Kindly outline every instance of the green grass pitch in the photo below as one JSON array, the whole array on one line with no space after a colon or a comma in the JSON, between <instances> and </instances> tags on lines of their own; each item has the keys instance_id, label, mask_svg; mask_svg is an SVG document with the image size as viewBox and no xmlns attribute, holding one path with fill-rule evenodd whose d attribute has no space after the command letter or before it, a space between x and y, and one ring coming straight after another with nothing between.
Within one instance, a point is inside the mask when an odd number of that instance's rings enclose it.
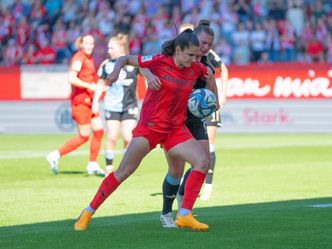
<instances>
[{"instance_id":1,"label":"green grass pitch","mask_svg":"<svg viewBox=\"0 0 332 249\"><path fill-rule=\"evenodd\" d=\"M96 192L102 178L85 174L85 169L88 158L88 145L84 146L74 153L61 158L58 176L53 176L45 159L46 154L63 143L71 135L0 135L0 249L23 248L63 249L76 248L156 249L161 248L208 249L327 249L332 248L332 134L310 134L306 135L276 134L254 134L248 135L220 134L217 140L216 150L217 158L212 197L207 201L196 200L194 212L198 219L209 224L211 229L207 232L196 232L186 229L162 229L159 219L162 200L161 185L167 169L166 163L161 149L156 149L145 158L140 167L101 207L85 232L74 232L73 227L74 221ZM103 152L99 158L100 165L104 165ZM119 162L121 155L116 155L115 166ZM178 208L175 202L174 215Z\"/></svg>"}]
</instances>

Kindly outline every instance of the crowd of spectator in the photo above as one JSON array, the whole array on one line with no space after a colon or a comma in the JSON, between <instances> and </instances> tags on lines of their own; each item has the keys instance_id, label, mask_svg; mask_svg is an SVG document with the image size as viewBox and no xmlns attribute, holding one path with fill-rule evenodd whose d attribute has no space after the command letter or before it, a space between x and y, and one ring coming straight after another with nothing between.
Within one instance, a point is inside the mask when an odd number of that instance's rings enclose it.
<instances>
[{"instance_id":1,"label":"crowd of spectator","mask_svg":"<svg viewBox=\"0 0 332 249\"><path fill-rule=\"evenodd\" d=\"M327 62L332 64L332 1L325 0L186 0L54 0L1 0L0 5L0 65L7 66L26 64L46 64L61 63L66 64L75 50L74 41L79 35L89 33L95 37L95 48L94 55L97 66L105 56L107 51L106 44L109 37L119 32L125 33L129 35L131 54L152 54L160 52L160 46L162 42L175 36L179 24L186 22L197 24L199 19L207 19L211 21L215 34L215 42L214 49L221 57L225 64L234 64L243 65L251 62L264 63L297 61L310 63L315 62Z\"/></svg>"}]
</instances>

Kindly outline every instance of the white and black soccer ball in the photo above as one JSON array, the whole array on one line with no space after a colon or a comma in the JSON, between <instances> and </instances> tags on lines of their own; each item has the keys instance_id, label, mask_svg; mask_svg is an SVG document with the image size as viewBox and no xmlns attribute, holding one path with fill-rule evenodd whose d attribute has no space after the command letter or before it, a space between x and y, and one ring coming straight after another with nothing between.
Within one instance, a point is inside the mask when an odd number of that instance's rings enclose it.
<instances>
[{"instance_id":1,"label":"white and black soccer ball","mask_svg":"<svg viewBox=\"0 0 332 249\"><path fill-rule=\"evenodd\" d=\"M207 117L216 111L217 104L217 100L215 94L211 91L207 89L201 88L203 89L197 89L192 92L189 98L188 104L188 108L191 113L195 116L201 118Z\"/></svg>"}]
</instances>

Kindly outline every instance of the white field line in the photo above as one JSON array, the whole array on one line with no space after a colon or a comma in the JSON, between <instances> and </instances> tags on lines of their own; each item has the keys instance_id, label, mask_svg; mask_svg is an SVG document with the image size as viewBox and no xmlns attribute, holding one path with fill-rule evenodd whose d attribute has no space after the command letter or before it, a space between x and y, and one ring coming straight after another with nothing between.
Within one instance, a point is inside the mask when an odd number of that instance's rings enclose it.
<instances>
[{"instance_id":1,"label":"white field line","mask_svg":"<svg viewBox=\"0 0 332 249\"><path fill-rule=\"evenodd\" d=\"M318 208L332 208L332 203L330 204L319 204L309 205L309 207Z\"/></svg>"},{"instance_id":2,"label":"white field line","mask_svg":"<svg viewBox=\"0 0 332 249\"><path fill-rule=\"evenodd\" d=\"M266 143L262 143L264 142L253 144L254 143L242 144L224 144L220 143L216 145L216 149L228 150L247 149L270 148L293 147L302 147L323 146L327 146L332 145L332 141L317 142L309 141L302 141L300 142L286 142ZM45 157L51 151L31 151L23 150L13 151L15 150L9 151L0 151L0 159L11 159L30 158L34 158ZM86 150L77 150L79 151L74 151L69 155L75 156L88 155L90 151ZM162 150L158 147L153 151L160 153ZM114 153L121 154L123 150L118 150Z\"/></svg>"}]
</instances>

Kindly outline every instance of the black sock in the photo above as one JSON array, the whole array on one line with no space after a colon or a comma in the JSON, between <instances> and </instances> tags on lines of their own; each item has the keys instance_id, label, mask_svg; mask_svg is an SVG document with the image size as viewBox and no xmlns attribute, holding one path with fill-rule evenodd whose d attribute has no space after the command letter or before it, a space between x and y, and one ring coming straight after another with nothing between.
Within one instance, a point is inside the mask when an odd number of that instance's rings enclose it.
<instances>
[{"instance_id":1,"label":"black sock","mask_svg":"<svg viewBox=\"0 0 332 249\"><path fill-rule=\"evenodd\" d=\"M178 191L180 195L184 195L184 190L186 181L191 171L191 168L189 168L186 172L184 176L183 175L183 180L180 186L179 191Z\"/></svg>"},{"instance_id":2,"label":"black sock","mask_svg":"<svg viewBox=\"0 0 332 249\"><path fill-rule=\"evenodd\" d=\"M175 185L170 184L166 179L167 176L166 176L163 183L162 187L163 195L163 205L162 214L164 215L170 212L172 212L172 206L179 188L179 184Z\"/></svg>"},{"instance_id":3,"label":"black sock","mask_svg":"<svg viewBox=\"0 0 332 249\"><path fill-rule=\"evenodd\" d=\"M106 167L108 165L112 165L113 163L113 159L104 158L106 159Z\"/></svg>"},{"instance_id":4,"label":"black sock","mask_svg":"<svg viewBox=\"0 0 332 249\"><path fill-rule=\"evenodd\" d=\"M211 152L210 155L210 161L209 170L206 177L206 181L204 181L208 184L212 184L214 170L216 159L215 152Z\"/></svg>"}]
</instances>

